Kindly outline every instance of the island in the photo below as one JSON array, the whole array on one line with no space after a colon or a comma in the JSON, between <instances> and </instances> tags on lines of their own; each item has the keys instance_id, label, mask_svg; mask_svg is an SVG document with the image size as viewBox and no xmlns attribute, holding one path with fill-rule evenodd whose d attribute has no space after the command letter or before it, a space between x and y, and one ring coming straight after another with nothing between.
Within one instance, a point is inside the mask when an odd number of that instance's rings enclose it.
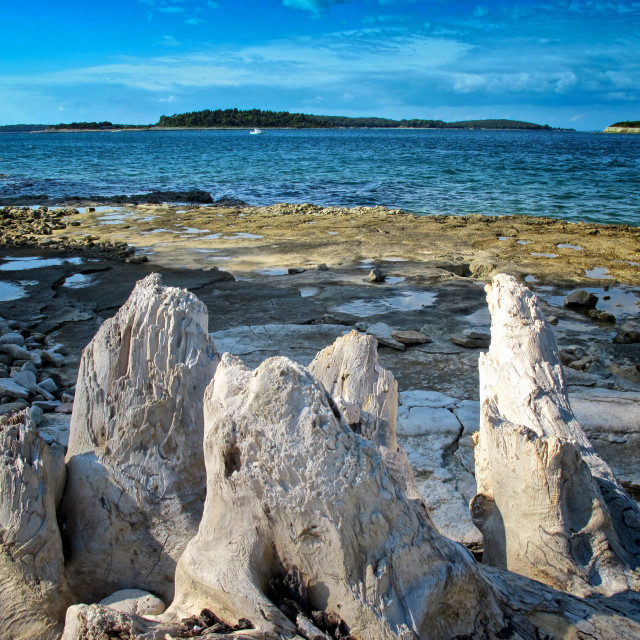
<instances>
[{"instance_id":1,"label":"island","mask_svg":"<svg viewBox=\"0 0 640 640\"><path fill-rule=\"evenodd\" d=\"M156 124L115 124L109 121L75 122L46 125L36 124L5 125L0 127L0 133L38 133L139 130L198 129L245 129L250 128L273 129L279 128L300 129L334 129L379 128L499 130L548 131L573 131L573 129L553 128L547 124L543 125L529 122L505 119L487 119L446 122L442 120L420 119L405 119L397 120L379 117L355 117L305 114L255 109L244 110L233 108L229 109L204 110L170 115L162 115Z\"/></svg>"},{"instance_id":2,"label":"island","mask_svg":"<svg viewBox=\"0 0 640 640\"><path fill-rule=\"evenodd\" d=\"M604 131L604 133L621 133L636 134L640 133L640 121L621 121L607 127Z\"/></svg>"}]
</instances>

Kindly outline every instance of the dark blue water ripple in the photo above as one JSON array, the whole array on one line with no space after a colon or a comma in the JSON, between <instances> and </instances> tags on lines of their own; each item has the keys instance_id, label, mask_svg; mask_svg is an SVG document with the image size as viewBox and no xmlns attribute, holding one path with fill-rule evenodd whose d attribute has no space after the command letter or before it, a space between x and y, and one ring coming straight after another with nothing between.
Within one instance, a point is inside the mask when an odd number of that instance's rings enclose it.
<instances>
[{"instance_id":1,"label":"dark blue water ripple","mask_svg":"<svg viewBox=\"0 0 640 640\"><path fill-rule=\"evenodd\" d=\"M299 131L279 130L252 137L245 131L160 131L35 134L0 134L0 198L45 193L52 197L131 194L159 190L205 189L216 198L228 196L259 206L279 202L307 202L338 206L382 205L422 214L521 214L579 220L640 225L640 136L553 132L413 130L359 130Z\"/></svg>"}]
</instances>

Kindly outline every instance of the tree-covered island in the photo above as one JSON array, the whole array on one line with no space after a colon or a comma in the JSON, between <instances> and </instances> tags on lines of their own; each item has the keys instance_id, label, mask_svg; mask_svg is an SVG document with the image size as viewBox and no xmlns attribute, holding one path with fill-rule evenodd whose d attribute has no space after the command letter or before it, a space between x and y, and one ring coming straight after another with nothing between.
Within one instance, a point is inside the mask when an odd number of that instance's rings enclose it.
<instances>
[{"instance_id":1,"label":"tree-covered island","mask_svg":"<svg viewBox=\"0 0 640 640\"><path fill-rule=\"evenodd\" d=\"M399 120L377 117L355 117L316 115L256 109L243 110L234 108L230 109L203 110L171 115L162 115L156 124L141 125L117 124L107 121L61 123L53 125L10 125L0 126L0 132L10 133L25 132L88 131L113 131L126 129L151 130L178 128L183 129L208 129L212 128L229 129L259 128L263 129L282 128L305 129L350 128L401 128L424 129L480 129L535 130L559 130L546 125L507 119L490 119L447 122L441 120L419 119L405 119Z\"/></svg>"}]
</instances>

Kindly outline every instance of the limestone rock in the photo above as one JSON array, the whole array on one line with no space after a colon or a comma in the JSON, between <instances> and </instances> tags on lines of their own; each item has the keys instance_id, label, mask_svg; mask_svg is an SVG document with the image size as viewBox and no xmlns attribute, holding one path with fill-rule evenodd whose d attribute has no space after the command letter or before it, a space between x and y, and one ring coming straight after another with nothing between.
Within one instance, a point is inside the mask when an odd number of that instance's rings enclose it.
<instances>
[{"instance_id":1,"label":"limestone rock","mask_svg":"<svg viewBox=\"0 0 640 640\"><path fill-rule=\"evenodd\" d=\"M393 348L402 351L406 348L405 344L393 336L394 331L391 326L383 322L379 322L367 326L366 332L375 338L379 344Z\"/></svg>"},{"instance_id":2,"label":"limestone rock","mask_svg":"<svg viewBox=\"0 0 640 640\"><path fill-rule=\"evenodd\" d=\"M471 632L478 623L494 636L505 626L489 587L469 554L462 547L436 534L420 501L409 501L372 443L353 432L341 418L323 387L309 372L286 358L269 358L252 373L239 360L225 354L205 395L205 458L207 466L207 499L200 529L179 560L176 576L176 597L167 614L174 616L192 614L210 606L229 624L245 616L264 632L294 638L297 628L270 599L267 588L272 579L283 576L294 566L299 569L311 608L340 616L355 638L399 639L422 638L444 639Z\"/></svg>"},{"instance_id":3,"label":"limestone rock","mask_svg":"<svg viewBox=\"0 0 640 640\"><path fill-rule=\"evenodd\" d=\"M64 563L62 543L56 517L56 508L65 480L64 460L60 450L51 451L41 439L25 411L10 417L3 417L0 424L0 537L2 544L0 551L0 637L16 640L57 639L61 631L64 612L71 600L63 572Z\"/></svg>"},{"instance_id":4,"label":"limestone rock","mask_svg":"<svg viewBox=\"0 0 640 640\"><path fill-rule=\"evenodd\" d=\"M609 595L639 588L640 542L640 510L624 491L608 466L596 453L573 413L568 400L558 351L552 329L545 321L534 294L509 276L497 275L486 289L492 319L491 349L480 357L481 424L475 458L478 493L472 504L474 521L484 534L485 562L529 576L558 588L579 594L599 592Z\"/></svg>"},{"instance_id":5,"label":"limestone rock","mask_svg":"<svg viewBox=\"0 0 640 640\"><path fill-rule=\"evenodd\" d=\"M352 428L379 447L387 464L412 497L419 497L417 491L406 453L399 447L396 434L398 403L397 383L392 373L379 365L376 340L371 336L353 331L347 335L338 338L333 344L319 352L309 366L309 371L318 379L333 398Z\"/></svg>"},{"instance_id":6,"label":"limestone rock","mask_svg":"<svg viewBox=\"0 0 640 640\"><path fill-rule=\"evenodd\" d=\"M63 635L60 640L105 640L109 638L121 638L129 640L163 640L167 637L179 637L179 632L186 630L179 624L162 624L148 620L141 616L116 610L103 605L90 605L81 604L72 606L67 609Z\"/></svg>"},{"instance_id":7,"label":"limestone rock","mask_svg":"<svg viewBox=\"0 0 640 640\"><path fill-rule=\"evenodd\" d=\"M99 604L124 613L128 613L141 616L158 615L164 612L165 606L161 599L148 592L136 589L126 589L117 592L102 600Z\"/></svg>"},{"instance_id":8,"label":"limestone rock","mask_svg":"<svg viewBox=\"0 0 640 640\"><path fill-rule=\"evenodd\" d=\"M114 317L106 321L82 354L71 423L67 458L69 478L62 511L72 553L68 565L73 588L84 598L95 601L123 588L134 586L155 592L168 600L172 597L175 564L190 537L196 532L204 504L205 474L202 447L203 422L202 401L204 390L214 373L218 357L207 331L208 319L205 306L188 291L162 286L159 276L153 274L136 284L130 298ZM95 580L95 566L104 567L99 580Z\"/></svg>"}]
</instances>

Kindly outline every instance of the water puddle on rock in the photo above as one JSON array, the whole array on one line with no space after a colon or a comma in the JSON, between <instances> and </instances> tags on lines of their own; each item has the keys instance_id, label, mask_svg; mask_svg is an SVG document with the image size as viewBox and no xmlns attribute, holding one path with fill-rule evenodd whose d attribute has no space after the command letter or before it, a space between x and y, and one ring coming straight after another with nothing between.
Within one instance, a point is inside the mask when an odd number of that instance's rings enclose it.
<instances>
[{"instance_id":1,"label":"water puddle on rock","mask_svg":"<svg viewBox=\"0 0 640 640\"><path fill-rule=\"evenodd\" d=\"M83 263L83 258L78 257L66 258L52 258L30 257L7 257L5 262L0 265L0 271L18 271L34 269L53 266L59 266L63 264L67 264L78 265Z\"/></svg>"},{"instance_id":2,"label":"water puddle on rock","mask_svg":"<svg viewBox=\"0 0 640 640\"><path fill-rule=\"evenodd\" d=\"M531 243L530 241L522 240L518 240L517 243L522 245L526 245Z\"/></svg>"},{"instance_id":3,"label":"water puddle on rock","mask_svg":"<svg viewBox=\"0 0 640 640\"><path fill-rule=\"evenodd\" d=\"M256 270L255 273L262 275L273 276L277 276L288 275L288 268L282 267L271 267L273 268L268 268Z\"/></svg>"},{"instance_id":4,"label":"water puddle on rock","mask_svg":"<svg viewBox=\"0 0 640 640\"><path fill-rule=\"evenodd\" d=\"M383 261L390 262L406 262L409 260L404 258L398 257L387 257L382 259Z\"/></svg>"},{"instance_id":5,"label":"water puddle on rock","mask_svg":"<svg viewBox=\"0 0 640 640\"><path fill-rule=\"evenodd\" d=\"M640 298L635 291L623 288L612 288L605 292L602 288L585 288L586 291L595 294L599 299L597 303L596 308L613 314L618 320L633 316L637 316L640 311ZM541 296L550 306L563 307L566 295L556 295L554 296Z\"/></svg>"},{"instance_id":6,"label":"water puddle on rock","mask_svg":"<svg viewBox=\"0 0 640 640\"><path fill-rule=\"evenodd\" d=\"M26 292L23 287L12 283L0 281L0 301L4 302L19 299L26 296Z\"/></svg>"},{"instance_id":7,"label":"water puddle on rock","mask_svg":"<svg viewBox=\"0 0 640 640\"><path fill-rule=\"evenodd\" d=\"M183 234L197 234L208 233L208 231L206 230L199 229L195 228L185 227L178 231Z\"/></svg>"},{"instance_id":8,"label":"water puddle on rock","mask_svg":"<svg viewBox=\"0 0 640 640\"><path fill-rule=\"evenodd\" d=\"M126 215L126 213L119 210L116 207L107 205L101 205L103 206L89 207L85 208L86 213L97 213L114 212L118 211L119 215Z\"/></svg>"},{"instance_id":9,"label":"water puddle on rock","mask_svg":"<svg viewBox=\"0 0 640 640\"><path fill-rule=\"evenodd\" d=\"M597 267L589 270L585 270L585 274L587 278L594 279L613 279L612 275L608 275L608 268L601 268Z\"/></svg>"},{"instance_id":10,"label":"water puddle on rock","mask_svg":"<svg viewBox=\"0 0 640 640\"><path fill-rule=\"evenodd\" d=\"M406 279L404 277L396 276L388 276L385 278L385 282L389 284L397 284L402 282Z\"/></svg>"},{"instance_id":11,"label":"water puddle on rock","mask_svg":"<svg viewBox=\"0 0 640 640\"><path fill-rule=\"evenodd\" d=\"M491 322L491 318L489 310L487 306L483 306L474 312L468 315L463 318L465 322L473 326L480 327L484 329L489 329Z\"/></svg>"},{"instance_id":12,"label":"water puddle on rock","mask_svg":"<svg viewBox=\"0 0 640 640\"><path fill-rule=\"evenodd\" d=\"M235 233L232 237L234 238L251 239L260 239L264 237L261 235L254 234L243 232L237 232L239 233Z\"/></svg>"},{"instance_id":13,"label":"water puddle on rock","mask_svg":"<svg viewBox=\"0 0 640 640\"><path fill-rule=\"evenodd\" d=\"M310 286L304 286L306 287L302 287L298 290L300 291L301 297L310 297L314 296L318 294L320 290L318 287Z\"/></svg>"},{"instance_id":14,"label":"water puddle on rock","mask_svg":"<svg viewBox=\"0 0 640 640\"><path fill-rule=\"evenodd\" d=\"M80 273L76 273L71 276L66 278L62 286L73 289L78 289L88 287L93 285L95 281L95 276Z\"/></svg>"},{"instance_id":15,"label":"water puddle on rock","mask_svg":"<svg viewBox=\"0 0 640 640\"><path fill-rule=\"evenodd\" d=\"M556 258L559 256L557 254L545 253L541 253L533 252L529 255L537 257Z\"/></svg>"},{"instance_id":16,"label":"water puddle on rock","mask_svg":"<svg viewBox=\"0 0 640 640\"><path fill-rule=\"evenodd\" d=\"M330 235L338 235L338 232L332 231L331 231L326 232Z\"/></svg>"},{"instance_id":17,"label":"water puddle on rock","mask_svg":"<svg viewBox=\"0 0 640 640\"><path fill-rule=\"evenodd\" d=\"M331 307L330 311L362 316L363 317L394 311L413 311L421 309L425 307L433 306L437 298L437 293L428 291L402 291L388 297L379 299L359 299L348 302L344 304Z\"/></svg>"},{"instance_id":18,"label":"water puddle on rock","mask_svg":"<svg viewBox=\"0 0 640 640\"><path fill-rule=\"evenodd\" d=\"M582 246L563 243L555 245L560 249L564 248L567 249L572 249L576 251L581 251L583 250Z\"/></svg>"},{"instance_id":19,"label":"water puddle on rock","mask_svg":"<svg viewBox=\"0 0 640 640\"><path fill-rule=\"evenodd\" d=\"M528 283L533 283L537 282L537 279L532 275L527 275L526 277L525 275L524 281Z\"/></svg>"}]
</instances>

